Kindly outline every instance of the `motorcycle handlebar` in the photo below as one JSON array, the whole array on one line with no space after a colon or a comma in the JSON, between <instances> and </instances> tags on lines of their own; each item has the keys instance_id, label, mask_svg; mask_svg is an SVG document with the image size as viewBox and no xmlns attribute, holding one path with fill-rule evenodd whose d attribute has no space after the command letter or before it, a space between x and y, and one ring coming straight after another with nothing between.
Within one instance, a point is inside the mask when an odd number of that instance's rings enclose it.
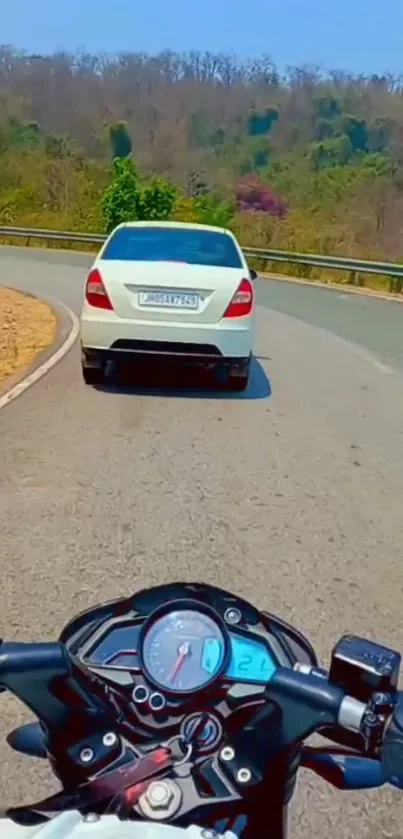
<instances>
[{"instance_id":1,"label":"motorcycle handlebar","mask_svg":"<svg viewBox=\"0 0 403 839\"><path fill-rule=\"evenodd\" d=\"M379 732L379 759L383 781L403 789L403 693L396 692L393 706L386 716L376 712L376 704L362 702L347 694L343 687L330 683L326 671L311 667L309 672L298 664L294 670L282 667L278 668L267 687L267 697L280 705L282 717L281 746L285 748L306 739L313 732L328 728L344 729L367 736L371 728ZM81 717L87 730L96 730L116 720L116 710L103 683L70 655L63 642L39 643L0 642L0 689L8 690L18 697L50 731L65 728L73 718Z\"/></svg>"},{"instance_id":2,"label":"motorcycle handlebar","mask_svg":"<svg viewBox=\"0 0 403 839\"><path fill-rule=\"evenodd\" d=\"M0 646L0 686L16 695L45 725L52 729L65 726L71 717L81 714L91 719L99 719L111 714L105 702L94 689L95 680L89 672L78 664L70 655L64 644L60 642L30 643L2 642Z\"/></svg>"}]
</instances>

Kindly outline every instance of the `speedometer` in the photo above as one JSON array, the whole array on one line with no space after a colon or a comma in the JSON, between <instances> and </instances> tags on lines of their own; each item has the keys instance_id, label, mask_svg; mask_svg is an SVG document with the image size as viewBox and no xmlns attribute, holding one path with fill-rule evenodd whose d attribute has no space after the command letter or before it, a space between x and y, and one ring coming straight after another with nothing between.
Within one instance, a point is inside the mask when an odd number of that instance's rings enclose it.
<instances>
[{"instance_id":1,"label":"speedometer","mask_svg":"<svg viewBox=\"0 0 403 839\"><path fill-rule=\"evenodd\" d=\"M217 622L205 612L184 609L165 614L157 619L145 632L142 647L142 658L145 672L156 685L163 689L175 692L190 692L198 690L209 684L222 670L227 655L227 642L223 632Z\"/></svg>"}]
</instances>

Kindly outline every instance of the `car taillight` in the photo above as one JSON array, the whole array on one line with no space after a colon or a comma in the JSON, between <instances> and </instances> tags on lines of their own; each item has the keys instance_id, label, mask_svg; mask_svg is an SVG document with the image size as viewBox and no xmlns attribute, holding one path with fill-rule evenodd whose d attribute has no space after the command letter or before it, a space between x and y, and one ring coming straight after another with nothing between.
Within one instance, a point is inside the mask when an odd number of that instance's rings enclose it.
<instances>
[{"instance_id":1,"label":"car taillight","mask_svg":"<svg viewBox=\"0 0 403 839\"><path fill-rule=\"evenodd\" d=\"M253 287L249 279L244 278L241 281L233 297L224 314L224 318L233 317L238 317L250 314L253 306Z\"/></svg>"},{"instance_id":2,"label":"car taillight","mask_svg":"<svg viewBox=\"0 0 403 839\"><path fill-rule=\"evenodd\" d=\"M113 308L103 283L101 275L98 269L93 269L87 278L85 295L87 303L94 307L108 310L112 310Z\"/></svg>"}]
</instances>

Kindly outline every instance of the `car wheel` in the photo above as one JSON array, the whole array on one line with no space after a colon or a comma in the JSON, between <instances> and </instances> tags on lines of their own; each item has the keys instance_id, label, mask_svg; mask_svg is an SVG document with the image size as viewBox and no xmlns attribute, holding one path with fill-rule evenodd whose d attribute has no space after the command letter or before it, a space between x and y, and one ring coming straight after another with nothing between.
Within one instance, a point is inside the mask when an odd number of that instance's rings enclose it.
<instances>
[{"instance_id":1,"label":"car wheel","mask_svg":"<svg viewBox=\"0 0 403 839\"><path fill-rule=\"evenodd\" d=\"M102 384L104 380L104 373L103 369L95 368L91 368L82 366L82 374L85 384L92 386Z\"/></svg>"},{"instance_id":2,"label":"car wheel","mask_svg":"<svg viewBox=\"0 0 403 839\"><path fill-rule=\"evenodd\" d=\"M245 391L248 385L249 381L249 375L244 376L234 375L229 374L226 384L226 389L231 392L241 392Z\"/></svg>"},{"instance_id":3,"label":"car wheel","mask_svg":"<svg viewBox=\"0 0 403 839\"><path fill-rule=\"evenodd\" d=\"M224 387L227 390L231 392L240 392L245 391L249 383L250 367L250 359L247 359L242 365L231 368L231 367L227 370Z\"/></svg>"}]
</instances>

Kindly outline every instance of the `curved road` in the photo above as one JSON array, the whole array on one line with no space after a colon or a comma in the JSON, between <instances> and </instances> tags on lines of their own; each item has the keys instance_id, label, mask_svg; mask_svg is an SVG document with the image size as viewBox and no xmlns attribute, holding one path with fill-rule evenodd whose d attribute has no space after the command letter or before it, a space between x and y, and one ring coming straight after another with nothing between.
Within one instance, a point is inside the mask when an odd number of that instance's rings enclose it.
<instances>
[{"instance_id":1,"label":"curved road","mask_svg":"<svg viewBox=\"0 0 403 839\"><path fill-rule=\"evenodd\" d=\"M1 467L0 473L1 567L0 611L2 637L51 639L71 613L139 587L172 578L205 579L231 589L283 616L310 634L326 663L333 642L347 629L374 636L403 650L403 305L262 280L258 287L259 306L257 356L251 387L246 396L143 388L99 391L84 387L79 372L79 352L77 347L51 373L0 413ZM330 793L323 783L303 772L293 809L292 830L299 837L398 837L401 833L403 796L388 789L371 794ZM1 282L56 297L79 310L88 256L64 253L2 249L0 259ZM0 784L3 799L13 803L43 792L46 769L14 756L6 745L0 747ZM3 732L15 725L22 712L13 699L1 697Z\"/></svg>"}]
</instances>

